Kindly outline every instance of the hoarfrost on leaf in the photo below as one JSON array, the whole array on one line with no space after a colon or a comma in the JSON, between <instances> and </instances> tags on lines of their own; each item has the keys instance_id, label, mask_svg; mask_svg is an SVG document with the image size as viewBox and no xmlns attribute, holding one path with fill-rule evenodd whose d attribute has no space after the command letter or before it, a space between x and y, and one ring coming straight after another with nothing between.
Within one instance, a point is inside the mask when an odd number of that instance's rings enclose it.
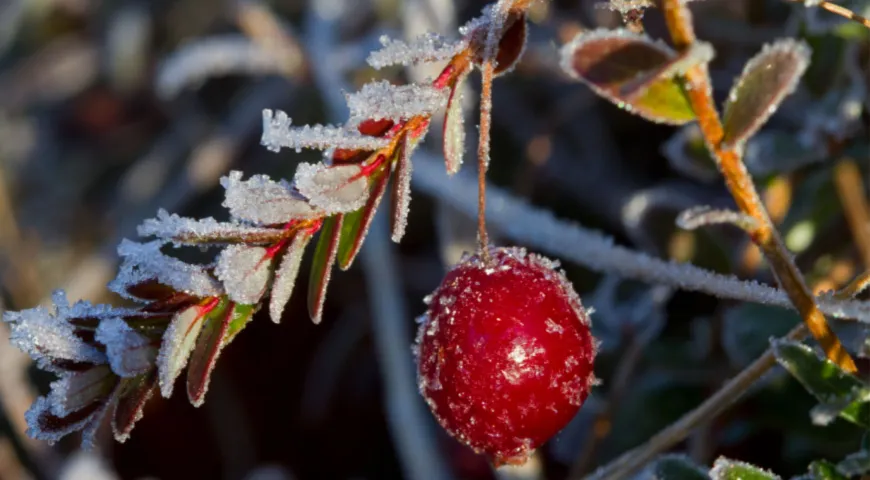
<instances>
[{"instance_id":1,"label":"hoarfrost on leaf","mask_svg":"<svg viewBox=\"0 0 870 480\"><path fill-rule=\"evenodd\" d=\"M124 239L118 247L118 255L124 259L117 276L109 285L109 289L128 299L138 300L128 292L128 288L152 280L171 287L179 291L186 292L199 297L210 297L220 295L222 291L218 282L205 271L202 267L188 264L163 254L160 250L162 241L154 241L146 243L139 243Z\"/></svg>"},{"instance_id":2,"label":"hoarfrost on leaf","mask_svg":"<svg viewBox=\"0 0 870 480\"><path fill-rule=\"evenodd\" d=\"M203 317L205 312L202 306L192 306L176 314L163 336L162 342L157 359L158 381L162 396L168 398L172 395L175 380L187 363L188 359L203 325Z\"/></svg>"},{"instance_id":3,"label":"hoarfrost on leaf","mask_svg":"<svg viewBox=\"0 0 870 480\"><path fill-rule=\"evenodd\" d=\"M362 207L366 202L368 195L368 182L359 165L349 165L327 166L323 164L312 164L300 163L297 168L294 179L294 184L299 191L308 198L311 204L321 209L327 214L333 214L353 211Z\"/></svg>"},{"instance_id":4,"label":"hoarfrost on leaf","mask_svg":"<svg viewBox=\"0 0 870 480\"><path fill-rule=\"evenodd\" d=\"M51 446L66 435L82 429L96 416L100 415L100 410L95 411L90 408L81 410L64 418L60 419L51 412L51 401L47 396L38 397L25 414L25 420L28 426L26 434L33 439L46 441Z\"/></svg>"},{"instance_id":5,"label":"hoarfrost on leaf","mask_svg":"<svg viewBox=\"0 0 870 480\"><path fill-rule=\"evenodd\" d=\"M272 258L269 257L266 249L261 247L251 247L243 245L232 245L223 250L218 257L215 273L222 282L227 294L232 301L242 304L256 304L264 294L270 277Z\"/></svg>"},{"instance_id":6,"label":"hoarfrost on leaf","mask_svg":"<svg viewBox=\"0 0 870 480\"><path fill-rule=\"evenodd\" d=\"M372 120L389 119L395 120L411 118L420 115L429 115L443 108L447 100L446 92L428 85L415 84L396 86L385 80L366 84L360 91L346 95L351 117L351 123L368 119Z\"/></svg>"},{"instance_id":7,"label":"hoarfrost on leaf","mask_svg":"<svg viewBox=\"0 0 870 480\"><path fill-rule=\"evenodd\" d=\"M156 218L146 220L138 228L138 234L143 237L152 236L165 240L173 242L176 246L185 245L217 244L235 242L256 243L258 240L268 244L281 234L280 230L250 226L237 223L231 223L217 222L214 218L194 219L181 217L175 214L169 214L165 209L159 209ZM262 208L260 212L270 213L267 208Z\"/></svg>"},{"instance_id":8,"label":"hoarfrost on leaf","mask_svg":"<svg viewBox=\"0 0 870 480\"><path fill-rule=\"evenodd\" d=\"M389 146L389 140L380 138L362 135L358 132L340 127L319 125L308 125L298 128L291 128L292 121L284 111L277 111L273 116L273 111L269 109L263 109L263 131L260 143L270 151L277 152L282 148L295 149L298 153L304 148L327 150L333 148L374 151Z\"/></svg>"},{"instance_id":9,"label":"hoarfrost on leaf","mask_svg":"<svg viewBox=\"0 0 870 480\"><path fill-rule=\"evenodd\" d=\"M410 159L410 152L411 148L409 138L406 136L399 148L399 157L395 169L395 175L391 206L392 210L391 239L396 243L400 242L404 235L406 230L408 216L411 198L411 189L412 165Z\"/></svg>"},{"instance_id":10,"label":"hoarfrost on leaf","mask_svg":"<svg viewBox=\"0 0 870 480\"><path fill-rule=\"evenodd\" d=\"M59 379L50 384L50 392L47 397L50 402L50 410L53 415L60 417L64 417L82 409L108 395L115 386L117 379L106 365L100 365L80 372L72 372L64 375Z\"/></svg>"},{"instance_id":11,"label":"hoarfrost on leaf","mask_svg":"<svg viewBox=\"0 0 870 480\"><path fill-rule=\"evenodd\" d=\"M53 371L57 370L52 365L53 360L63 360L95 364L103 364L107 361L105 355L95 348L85 343L82 339L75 335L74 328L68 321L68 317L64 315L70 310L65 304L56 305L56 310L54 314L44 307L38 307L18 312L6 312L3 320L9 323L11 328L10 343L29 355L35 360L41 369Z\"/></svg>"},{"instance_id":12,"label":"hoarfrost on leaf","mask_svg":"<svg viewBox=\"0 0 870 480\"><path fill-rule=\"evenodd\" d=\"M425 62L434 62L448 60L458 53L467 45L463 42L450 42L440 35L433 33L427 33L417 37L409 43L399 40L391 39L385 35L380 37L381 49L370 53L367 59L368 64L377 70L391 65L402 65L407 66Z\"/></svg>"},{"instance_id":13,"label":"hoarfrost on leaf","mask_svg":"<svg viewBox=\"0 0 870 480\"><path fill-rule=\"evenodd\" d=\"M292 186L285 181L277 182L273 181L264 175L255 175L247 180L242 180L242 172L232 171L229 175L221 179L221 185L227 190L223 206L229 209L232 216L241 220L258 224L270 225L283 224L293 220L304 220L318 217L323 213L311 205L293 191Z\"/></svg>"},{"instance_id":14,"label":"hoarfrost on leaf","mask_svg":"<svg viewBox=\"0 0 870 480\"><path fill-rule=\"evenodd\" d=\"M284 309L292 294L305 248L310 240L310 235L298 234L293 240L284 255L280 264L276 272L271 291L270 306L270 315L272 319L276 324L280 322Z\"/></svg>"},{"instance_id":15,"label":"hoarfrost on leaf","mask_svg":"<svg viewBox=\"0 0 870 480\"><path fill-rule=\"evenodd\" d=\"M111 318L100 322L95 334L95 339L106 347L106 352L112 371L120 377L134 377L146 373L154 366L157 355L157 349L150 345L149 339L137 332L121 318Z\"/></svg>"}]
</instances>

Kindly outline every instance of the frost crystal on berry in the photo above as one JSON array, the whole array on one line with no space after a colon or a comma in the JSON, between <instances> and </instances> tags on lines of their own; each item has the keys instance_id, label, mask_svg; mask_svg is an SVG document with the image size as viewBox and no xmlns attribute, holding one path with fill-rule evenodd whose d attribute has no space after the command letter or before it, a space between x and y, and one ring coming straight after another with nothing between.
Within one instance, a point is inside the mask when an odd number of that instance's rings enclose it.
<instances>
[{"instance_id":1,"label":"frost crystal on berry","mask_svg":"<svg viewBox=\"0 0 870 480\"><path fill-rule=\"evenodd\" d=\"M568 423L585 400L595 380L592 370L597 345L591 334L588 315L570 284L554 263L518 248L491 249L492 262L486 263L478 255L468 256L449 272L428 303L429 308L417 335L419 389L441 425L456 438L478 452L487 454L496 464L524 463L529 453L550 438Z\"/></svg>"}]
</instances>

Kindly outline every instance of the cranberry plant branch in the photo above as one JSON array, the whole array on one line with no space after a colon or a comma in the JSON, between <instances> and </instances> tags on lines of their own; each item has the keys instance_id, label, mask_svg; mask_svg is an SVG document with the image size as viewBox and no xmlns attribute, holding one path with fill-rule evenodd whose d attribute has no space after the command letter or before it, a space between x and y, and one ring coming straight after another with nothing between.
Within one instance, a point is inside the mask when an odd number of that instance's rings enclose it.
<instances>
[{"instance_id":1,"label":"cranberry plant branch","mask_svg":"<svg viewBox=\"0 0 870 480\"><path fill-rule=\"evenodd\" d=\"M861 24L870 29L870 20L862 16L857 14L849 9L831 2L824 0L785 0L794 3L801 3L807 6L816 6L847 19Z\"/></svg>"},{"instance_id":2,"label":"cranberry plant branch","mask_svg":"<svg viewBox=\"0 0 870 480\"><path fill-rule=\"evenodd\" d=\"M749 231L750 238L757 244L767 259L779 283L788 294L812 334L822 346L827 357L849 373L857 370L853 360L830 327L815 301L800 272L794 263L779 234L770 219L742 159L742 154L738 149L724 148L722 143L725 133L711 94L711 83L706 65L698 65L687 70L684 75L686 95L697 117L699 125L712 154L725 178L725 183L740 210L757 222L756 227ZM676 48L681 51L689 50L697 41L692 24L691 15L685 3L679 0L664 0L662 5L666 22Z\"/></svg>"}]
</instances>

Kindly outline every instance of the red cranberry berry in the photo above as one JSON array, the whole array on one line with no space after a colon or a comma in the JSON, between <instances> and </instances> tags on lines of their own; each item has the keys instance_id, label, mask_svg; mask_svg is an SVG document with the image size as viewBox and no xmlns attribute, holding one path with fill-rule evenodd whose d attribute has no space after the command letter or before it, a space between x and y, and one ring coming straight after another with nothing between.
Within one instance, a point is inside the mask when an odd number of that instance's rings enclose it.
<instances>
[{"instance_id":1,"label":"red cranberry berry","mask_svg":"<svg viewBox=\"0 0 870 480\"><path fill-rule=\"evenodd\" d=\"M558 432L573 418L594 384L593 365L597 344L591 335L589 318L573 288L555 263L519 248L490 249L491 262L484 262L479 255L468 256L450 271L436 291L427 299L428 309L417 337L418 379L421 393L441 425L453 436L479 453L487 454L495 465L524 463L531 452Z\"/></svg>"}]
</instances>

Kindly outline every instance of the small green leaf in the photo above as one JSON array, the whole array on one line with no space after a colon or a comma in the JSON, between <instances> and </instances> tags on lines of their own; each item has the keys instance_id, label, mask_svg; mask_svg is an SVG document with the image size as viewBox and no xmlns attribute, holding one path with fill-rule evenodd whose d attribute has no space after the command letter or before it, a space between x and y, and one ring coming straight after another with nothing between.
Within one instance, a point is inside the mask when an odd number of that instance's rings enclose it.
<instances>
[{"instance_id":1,"label":"small green leaf","mask_svg":"<svg viewBox=\"0 0 870 480\"><path fill-rule=\"evenodd\" d=\"M308 294L308 308L312 321L317 325L321 320L326 291L330 278L332 268L335 263L344 215L338 214L324 220L320 232L311 267Z\"/></svg>"},{"instance_id":2,"label":"small green leaf","mask_svg":"<svg viewBox=\"0 0 870 480\"><path fill-rule=\"evenodd\" d=\"M379 172L374 174L370 183L370 193L366 203L362 208L344 215L340 240L338 248L337 260L339 267L343 270L349 269L361 248L387 186L390 176L388 170L390 163L385 161L385 167Z\"/></svg>"},{"instance_id":3,"label":"small green leaf","mask_svg":"<svg viewBox=\"0 0 870 480\"><path fill-rule=\"evenodd\" d=\"M725 106L723 123L724 135L722 142L722 148L734 148L740 146L755 134L776 110L785 97L796 88L801 77L807 68L811 53L807 44L791 39L784 39L764 47L761 52L751 59L745 66L741 76L732 88Z\"/></svg>"},{"instance_id":4,"label":"small green leaf","mask_svg":"<svg viewBox=\"0 0 870 480\"><path fill-rule=\"evenodd\" d=\"M679 55L663 43L655 42L647 36L634 33L624 29L614 30L599 29L581 33L561 49L562 68L571 76L585 83L599 95L611 101L621 108L656 122L679 125L695 120L695 114L686 96L678 76L688 58Z\"/></svg>"},{"instance_id":5,"label":"small green leaf","mask_svg":"<svg viewBox=\"0 0 870 480\"><path fill-rule=\"evenodd\" d=\"M226 333L223 339L223 346L225 346L231 342L235 337L252 319L253 315L257 309L257 305L236 304L234 308L231 320Z\"/></svg>"},{"instance_id":6,"label":"small green leaf","mask_svg":"<svg viewBox=\"0 0 870 480\"><path fill-rule=\"evenodd\" d=\"M809 468L810 474L814 480L849 480L839 472L834 464L823 460L818 460L813 462L812 462Z\"/></svg>"},{"instance_id":7,"label":"small green leaf","mask_svg":"<svg viewBox=\"0 0 870 480\"><path fill-rule=\"evenodd\" d=\"M710 478L705 469L704 470L687 457L682 455L666 455L659 458L652 467L653 478L657 480L709 480Z\"/></svg>"},{"instance_id":8,"label":"small green leaf","mask_svg":"<svg viewBox=\"0 0 870 480\"><path fill-rule=\"evenodd\" d=\"M121 379L117 401L116 400L112 414L111 425L114 437L119 442L123 443L128 439L135 424L141 417L145 403L152 397L157 388L157 373L155 369L150 372L134 377Z\"/></svg>"},{"instance_id":9,"label":"small green leaf","mask_svg":"<svg viewBox=\"0 0 870 480\"><path fill-rule=\"evenodd\" d=\"M768 471L744 462L727 459L719 456L709 474L713 480L778 480L780 477Z\"/></svg>"},{"instance_id":10,"label":"small green leaf","mask_svg":"<svg viewBox=\"0 0 870 480\"><path fill-rule=\"evenodd\" d=\"M870 388L856 377L845 372L832 362L822 358L805 345L793 342L774 341L773 346L777 361L797 379L811 393L822 403L838 405L843 408L839 411L839 416L862 427L870 429Z\"/></svg>"}]
</instances>

